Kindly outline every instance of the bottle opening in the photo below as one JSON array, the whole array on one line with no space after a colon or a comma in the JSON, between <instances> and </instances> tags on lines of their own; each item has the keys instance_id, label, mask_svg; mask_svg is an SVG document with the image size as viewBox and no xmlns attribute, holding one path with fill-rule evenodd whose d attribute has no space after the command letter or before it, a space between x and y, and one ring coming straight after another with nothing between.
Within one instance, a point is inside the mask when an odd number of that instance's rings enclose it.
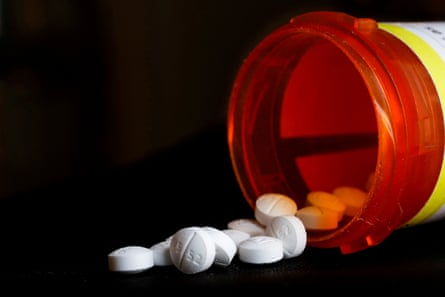
<instances>
[{"instance_id":1,"label":"bottle opening","mask_svg":"<svg viewBox=\"0 0 445 297\"><path fill-rule=\"evenodd\" d=\"M371 98L367 88L360 74L344 53L326 40L320 40L312 45L298 60L296 66L290 74L282 98L281 109L278 115L276 147L282 170L289 181L303 179L306 191L299 189L292 190L294 196L300 196L308 191L332 191L335 187L346 185L364 189L371 173L375 170L377 155L377 129L376 118ZM290 164L289 168L284 164ZM275 100L280 101L280 97Z\"/></svg>"},{"instance_id":2,"label":"bottle opening","mask_svg":"<svg viewBox=\"0 0 445 297\"><path fill-rule=\"evenodd\" d=\"M356 19L342 14L321 13L302 17L268 35L249 55L240 69L233 85L228 112L228 140L233 167L243 194L253 209L259 194L270 192L286 194L296 200L299 209L307 205L307 195L314 191L332 192L335 188L345 186L361 189L367 193L367 198L358 214L341 216L335 228L308 230L308 245L324 247L339 247L345 253L354 252L379 243L393 231L414 216L425 203L435 187L443 156L444 142L443 116L435 87L423 65L412 51L398 39L366 23L357 25ZM366 30L354 31L360 29L365 25Z\"/></svg>"},{"instance_id":3,"label":"bottle opening","mask_svg":"<svg viewBox=\"0 0 445 297\"><path fill-rule=\"evenodd\" d=\"M239 151L231 156L239 166L235 165L242 188L250 205L254 207L257 196L265 192L278 192L286 194L295 199L300 208L306 204L306 195L311 191L321 191L332 192L337 186L353 186L365 191L371 174L376 170L378 144L376 116L369 91L361 75L349 57L333 43L316 35L304 34L298 34L287 38L264 51L250 61L257 61L257 65L250 65L250 73L243 73L252 80L248 85L240 84L240 93L245 94L229 122L229 132L238 129L243 135L232 135L232 147L236 150L237 144L233 137L239 137L245 141L240 148L243 157L239 159ZM312 238L324 235L334 230L314 231ZM352 218L344 216L338 227L345 225ZM231 127L236 121L244 127Z\"/></svg>"},{"instance_id":4,"label":"bottle opening","mask_svg":"<svg viewBox=\"0 0 445 297\"><path fill-rule=\"evenodd\" d=\"M376 117L369 91L360 74L346 55L331 43L325 40L317 40L298 58L295 68L290 72L282 99L276 130L275 147L277 151L277 160L280 170L287 180L290 194L297 199L298 205L304 206L307 193L311 191L323 191L331 193L338 186L350 186L367 191L367 185L376 167L378 146ZM350 218L344 216L339 226L346 224ZM256 143L257 146L265 144Z\"/></svg>"}]
</instances>

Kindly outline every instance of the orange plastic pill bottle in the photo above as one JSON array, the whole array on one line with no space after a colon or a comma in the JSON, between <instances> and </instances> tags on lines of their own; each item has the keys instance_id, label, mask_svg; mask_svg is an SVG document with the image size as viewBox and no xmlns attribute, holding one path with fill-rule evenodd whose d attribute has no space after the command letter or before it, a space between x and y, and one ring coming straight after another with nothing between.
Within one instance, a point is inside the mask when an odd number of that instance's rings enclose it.
<instances>
[{"instance_id":1,"label":"orange plastic pill bottle","mask_svg":"<svg viewBox=\"0 0 445 297\"><path fill-rule=\"evenodd\" d=\"M339 247L343 254L356 252L381 243L396 229L433 221L445 217L444 117L445 101L445 22L425 22L380 23L372 19L354 17L340 12L316 11L296 16L266 36L249 54L240 67L233 84L228 107L228 144L235 175L247 202L254 208L256 197L265 192L284 193L295 199L299 206L304 205L307 193L315 190L332 191L335 187L345 185L358 187L367 190L367 199L359 214L342 221L336 230L308 232L308 246L327 248Z\"/></svg>"}]
</instances>

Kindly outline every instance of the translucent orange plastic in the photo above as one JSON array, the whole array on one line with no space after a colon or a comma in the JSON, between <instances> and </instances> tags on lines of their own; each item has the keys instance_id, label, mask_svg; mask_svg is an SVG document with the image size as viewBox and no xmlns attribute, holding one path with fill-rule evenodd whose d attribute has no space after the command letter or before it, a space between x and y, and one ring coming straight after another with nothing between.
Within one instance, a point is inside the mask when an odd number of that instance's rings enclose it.
<instances>
[{"instance_id":1,"label":"translucent orange plastic","mask_svg":"<svg viewBox=\"0 0 445 297\"><path fill-rule=\"evenodd\" d=\"M360 214L345 221L334 231L308 232L308 245L325 248L338 247L345 254L359 251L380 243L419 211L430 196L439 175L444 151L444 121L438 94L428 72L410 48L392 35L380 29L374 20L357 18L343 13L323 11L307 13L297 16L265 37L246 57L234 81L228 109L228 142L234 171L247 202L254 208L256 198L264 192L280 192L294 198L299 206L304 205L306 194L313 190L332 191L335 186L347 185L365 188L370 175L374 174L367 187L368 199Z\"/></svg>"}]
</instances>

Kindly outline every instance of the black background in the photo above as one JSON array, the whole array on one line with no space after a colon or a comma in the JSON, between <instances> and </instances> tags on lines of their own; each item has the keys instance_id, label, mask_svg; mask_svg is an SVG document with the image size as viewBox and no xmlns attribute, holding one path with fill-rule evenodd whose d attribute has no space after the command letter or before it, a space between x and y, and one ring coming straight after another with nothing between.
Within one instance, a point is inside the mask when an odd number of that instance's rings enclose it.
<instances>
[{"instance_id":1,"label":"black background","mask_svg":"<svg viewBox=\"0 0 445 297\"><path fill-rule=\"evenodd\" d=\"M199 295L225 295L238 292L263 293L326 293L359 296L402 296L439 291L445 278L445 224L441 222L396 231L382 244L352 255L341 255L337 249L327 250L308 247L300 257L265 266L248 265L235 259L228 268L213 267L198 275L184 275L173 267L156 267L137 275L122 275L110 273L107 268L107 254L116 248L128 245L151 245L166 238L182 227L194 225L209 225L221 228L230 220L254 215L241 194L232 170L226 141L225 110L233 78L243 58L253 46L271 30L296 14L319 9L339 10L361 17L371 17L381 20L445 20L445 5L439 1L230 1L128 1L24 1L2 1L2 20L0 52L1 95L0 164L0 295L15 296L26 292L53 293L59 296L87 294L138 296L184 292Z\"/></svg>"},{"instance_id":2,"label":"black background","mask_svg":"<svg viewBox=\"0 0 445 297\"><path fill-rule=\"evenodd\" d=\"M184 274L173 266L155 267L139 274L123 275L108 271L107 254L117 248L129 245L149 246L168 237L180 228L188 226L212 226L223 229L229 220L245 217L251 218L254 214L243 199L232 173L225 144L225 130L223 126L215 126L183 143L157 154L137 164L98 176L69 181L3 200L0 212L0 231L2 235L0 277L1 291L12 295L36 292L61 296L87 294L102 294L112 296L145 296L152 294L177 292L205 296L224 296L233 292L245 292L253 294L300 292L306 294L337 294L355 296L410 296L433 293L442 289L445 270L445 240L443 234L445 223L439 222L397 230L381 244L353 254L343 255L336 249L319 249L309 247L298 257L266 265L256 265L240 262L237 257L225 268L214 266L203 272L191 275Z\"/></svg>"}]
</instances>

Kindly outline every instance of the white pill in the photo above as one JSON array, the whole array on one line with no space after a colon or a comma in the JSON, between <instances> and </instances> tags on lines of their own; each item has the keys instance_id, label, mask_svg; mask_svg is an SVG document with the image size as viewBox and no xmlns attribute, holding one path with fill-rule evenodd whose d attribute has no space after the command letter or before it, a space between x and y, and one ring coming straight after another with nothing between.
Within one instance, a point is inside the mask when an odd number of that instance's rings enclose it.
<instances>
[{"instance_id":1,"label":"white pill","mask_svg":"<svg viewBox=\"0 0 445 297\"><path fill-rule=\"evenodd\" d=\"M256 201L254 213L256 220L263 225L267 226L272 218L276 216L285 215L294 215L297 210L297 204L293 199L286 195L278 193L266 193L259 196Z\"/></svg>"},{"instance_id":2,"label":"white pill","mask_svg":"<svg viewBox=\"0 0 445 297\"><path fill-rule=\"evenodd\" d=\"M344 214L348 216L353 216L358 215L361 210L367 199L367 193L364 191L358 188L347 186L342 186L334 189L333 194L339 198L346 206Z\"/></svg>"},{"instance_id":3,"label":"white pill","mask_svg":"<svg viewBox=\"0 0 445 297\"><path fill-rule=\"evenodd\" d=\"M210 234L199 227L186 227L179 230L172 236L170 244L170 256L173 263L179 270L187 274L193 274L201 272L209 268L213 263L215 259L216 251L214 242Z\"/></svg>"},{"instance_id":4,"label":"white pill","mask_svg":"<svg viewBox=\"0 0 445 297\"><path fill-rule=\"evenodd\" d=\"M236 219L231 221L227 224L227 228L239 230L247 233L251 236L265 235L265 227L256 220L254 219L244 218L240 218L242 219Z\"/></svg>"},{"instance_id":5,"label":"white pill","mask_svg":"<svg viewBox=\"0 0 445 297\"><path fill-rule=\"evenodd\" d=\"M170 251L170 245L171 239L167 239L165 240L152 245L150 248L153 252L154 265L157 266L168 266L173 264L173 263L171 259L169 249Z\"/></svg>"},{"instance_id":6,"label":"white pill","mask_svg":"<svg viewBox=\"0 0 445 297\"><path fill-rule=\"evenodd\" d=\"M342 220L346 207L346 205L336 196L334 194L323 191L313 191L308 193L306 203L311 206L315 206L333 211L337 213L338 221Z\"/></svg>"},{"instance_id":7,"label":"white pill","mask_svg":"<svg viewBox=\"0 0 445 297\"><path fill-rule=\"evenodd\" d=\"M214 264L218 266L222 266L224 267L229 265L232 261L237 251L237 247L235 243L230 236L223 232L223 231L213 227L207 226L201 227L210 234L214 241L215 247L215 253L216 251L215 257Z\"/></svg>"},{"instance_id":8,"label":"white pill","mask_svg":"<svg viewBox=\"0 0 445 297\"><path fill-rule=\"evenodd\" d=\"M274 237L263 235L258 236L254 236L247 239L240 243L238 247L238 251L239 259L243 262L254 264L264 264L273 263L283 259L283 242L279 239Z\"/></svg>"},{"instance_id":9,"label":"white pill","mask_svg":"<svg viewBox=\"0 0 445 297\"><path fill-rule=\"evenodd\" d=\"M235 243L238 248L239 243L251 237L249 233L240 230L232 229L223 229L222 231L228 235Z\"/></svg>"},{"instance_id":10,"label":"white pill","mask_svg":"<svg viewBox=\"0 0 445 297\"><path fill-rule=\"evenodd\" d=\"M306 246L307 240L307 235L305 227L303 223L299 218L294 215L289 215L287 216L280 216L273 218L269 224L266 229L267 234L282 240L283 244L283 248L284 258L290 258L295 257L301 254L304 250Z\"/></svg>"},{"instance_id":11,"label":"white pill","mask_svg":"<svg viewBox=\"0 0 445 297\"><path fill-rule=\"evenodd\" d=\"M110 271L133 274L134 273L138 273L146 270L154 266L153 253L151 249L141 246L128 246L120 248L113 251L108 254L108 265Z\"/></svg>"}]
</instances>

